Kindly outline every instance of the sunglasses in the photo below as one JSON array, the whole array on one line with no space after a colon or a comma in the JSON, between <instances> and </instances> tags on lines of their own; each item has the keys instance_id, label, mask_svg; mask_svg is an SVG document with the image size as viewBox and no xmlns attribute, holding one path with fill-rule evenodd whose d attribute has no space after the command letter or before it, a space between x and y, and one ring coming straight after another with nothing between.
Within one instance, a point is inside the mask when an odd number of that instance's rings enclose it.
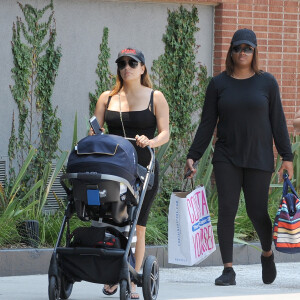
<instances>
[{"instance_id":1,"label":"sunglasses","mask_svg":"<svg viewBox=\"0 0 300 300\"><path fill-rule=\"evenodd\" d=\"M138 66L138 62L132 59L127 61L126 60L122 60L117 63L117 65L119 69L119 70L123 70L127 65L128 64L130 68L134 69L135 68Z\"/></svg>"},{"instance_id":2,"label":"sunglasses","mask_svg":"<svg viewBox=\"0 0 300 300\"><path fill-rule=\"evenodd\" d=\"M248 46L246 47L237 46L232 48L232 53L238 54L242 52L242 51L247 55L252 54L254 51L254 49Z\"/></svg>"}]
</instances>

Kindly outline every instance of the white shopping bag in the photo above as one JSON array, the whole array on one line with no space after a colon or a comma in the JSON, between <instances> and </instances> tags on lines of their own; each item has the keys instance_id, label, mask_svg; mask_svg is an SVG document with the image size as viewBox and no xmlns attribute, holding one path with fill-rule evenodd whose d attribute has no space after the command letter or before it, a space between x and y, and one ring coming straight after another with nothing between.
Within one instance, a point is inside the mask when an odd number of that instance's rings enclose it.
<instances>
[{"instance_id":1,"label":"white shopping bag","mask_svg":"<svg viewBox=\"0 0 300 300\"><path fill-rule=\"evenodd\" d=\"M191 266L201 262L216 250L213 231L204 187L198 187L190 193L188 192L173 192L170 200L168 220L168 263Z\"/></svg>"}]
</instances>

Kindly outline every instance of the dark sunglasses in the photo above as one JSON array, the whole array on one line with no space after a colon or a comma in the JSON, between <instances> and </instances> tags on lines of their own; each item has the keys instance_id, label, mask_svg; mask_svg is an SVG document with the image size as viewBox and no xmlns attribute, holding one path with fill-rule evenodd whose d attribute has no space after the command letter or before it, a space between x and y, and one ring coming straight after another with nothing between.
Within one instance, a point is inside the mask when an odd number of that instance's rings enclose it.
<instances>
[{"instance_id":1,"label":"dark sunglasses","mask_svg":"<svg viewBox=\"0 0 300 300\"><path fill-rule=\"evenodd\" d=\"M248 46L247 47L235 46L237 47L233 47L232 50L233 53L238 54L242 52L242 50L245 54L249 55L247 54L252 54L254 51L254 49Z\"/></svg>"},{"instance_id":2,"label":"dark sunglasses","mask_svg":"<svg viewBox=\"0 0 300 300\"><path fill-rule=\"evenodd\" d=\"M128 63L126 60L122 60L118 62L117 61L117 65L119 69L120 70L121 70L125 68L127 64L131 67L129 68L133 68L133 69L137 67L138 66L138 62L132 59L130 60L128 60Z\"/></svg>"}]
</instances>

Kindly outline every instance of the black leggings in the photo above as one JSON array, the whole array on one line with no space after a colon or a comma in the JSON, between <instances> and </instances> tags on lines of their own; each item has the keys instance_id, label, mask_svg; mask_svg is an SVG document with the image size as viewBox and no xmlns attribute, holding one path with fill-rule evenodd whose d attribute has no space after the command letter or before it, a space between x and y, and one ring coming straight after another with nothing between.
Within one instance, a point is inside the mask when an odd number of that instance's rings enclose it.
<instances>
[{"instance_id":1,"label":"black leggings","mask_svg":"<svg viewBox=\"0 0 300 300\"><path fill-rule=\"evenodd\" d=\"M151 207L158 191L159 183L159 167L158 162L156 159L155 161L154 178L154 182L153 186L151 190L147 190L144 199L141 209L137 224L138 225L146 227Z\"/></svg>"},{"instance_id":2,"label":"black leggings","mask_svg":"<svg viewBox=\"0 0 300 300\"><path fill-rule=\"evenodd\" d=\"M234 221L238 209L241 187L244 193L247 213L257 233L264 251L270 251L272 243L272 223L268 213L268 192L272 173L256 169L237 167L229 163L223 162L214 162L214 170L218 194L218 221L217 230L221 254L223 263L232 263L233 254Z\"/></svg>"}]
</instances>

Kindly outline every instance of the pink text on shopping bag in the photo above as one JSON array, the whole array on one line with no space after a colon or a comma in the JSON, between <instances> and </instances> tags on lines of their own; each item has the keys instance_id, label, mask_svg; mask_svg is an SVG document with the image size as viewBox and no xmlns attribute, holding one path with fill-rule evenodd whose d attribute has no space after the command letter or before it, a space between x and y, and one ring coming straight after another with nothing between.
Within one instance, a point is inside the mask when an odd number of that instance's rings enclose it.
<instances>
[{"instance_id":1,"label":"pink text on shopping bag","mask_svg":"<svg viewBox=\"0 0 300 300\"><path fill-rule=\"evenodd\" d=\"M195 193L191 193L191 195L186 201L189 214L191 223L194 224L194 223L199 221L202 216L204 216L209 215L209 211L207 205L205 194L203 190L202 190Z\"/></svg>"},{"instance_id":2,"label":"pink text on shopping bag","mask_svg":"<svg viewBox=\"0 0 300 300\"><path fill-rule=\"evenodd\" d=\"M194 252L196 258L203 256L215 247L213 231L211 224L210 216L205 193L204 189L190 194L187 198L186 202L189 214L190 220L190 224L191 228Z\"/></svg>"},{"instance_id":3,"label":"pink text on shopping bag","mask_svg":"<svg viewBox=\"0 0 300 300\"><path fill-rule=\"evenodd\" d=\"M201 228L195 233L193 235L193 242L195 254L195 257L199 257L206 254L204 253L210 250L213 249L214 245L214 237L212 227L210 224Z\"/></svg>"}]
</instances>

